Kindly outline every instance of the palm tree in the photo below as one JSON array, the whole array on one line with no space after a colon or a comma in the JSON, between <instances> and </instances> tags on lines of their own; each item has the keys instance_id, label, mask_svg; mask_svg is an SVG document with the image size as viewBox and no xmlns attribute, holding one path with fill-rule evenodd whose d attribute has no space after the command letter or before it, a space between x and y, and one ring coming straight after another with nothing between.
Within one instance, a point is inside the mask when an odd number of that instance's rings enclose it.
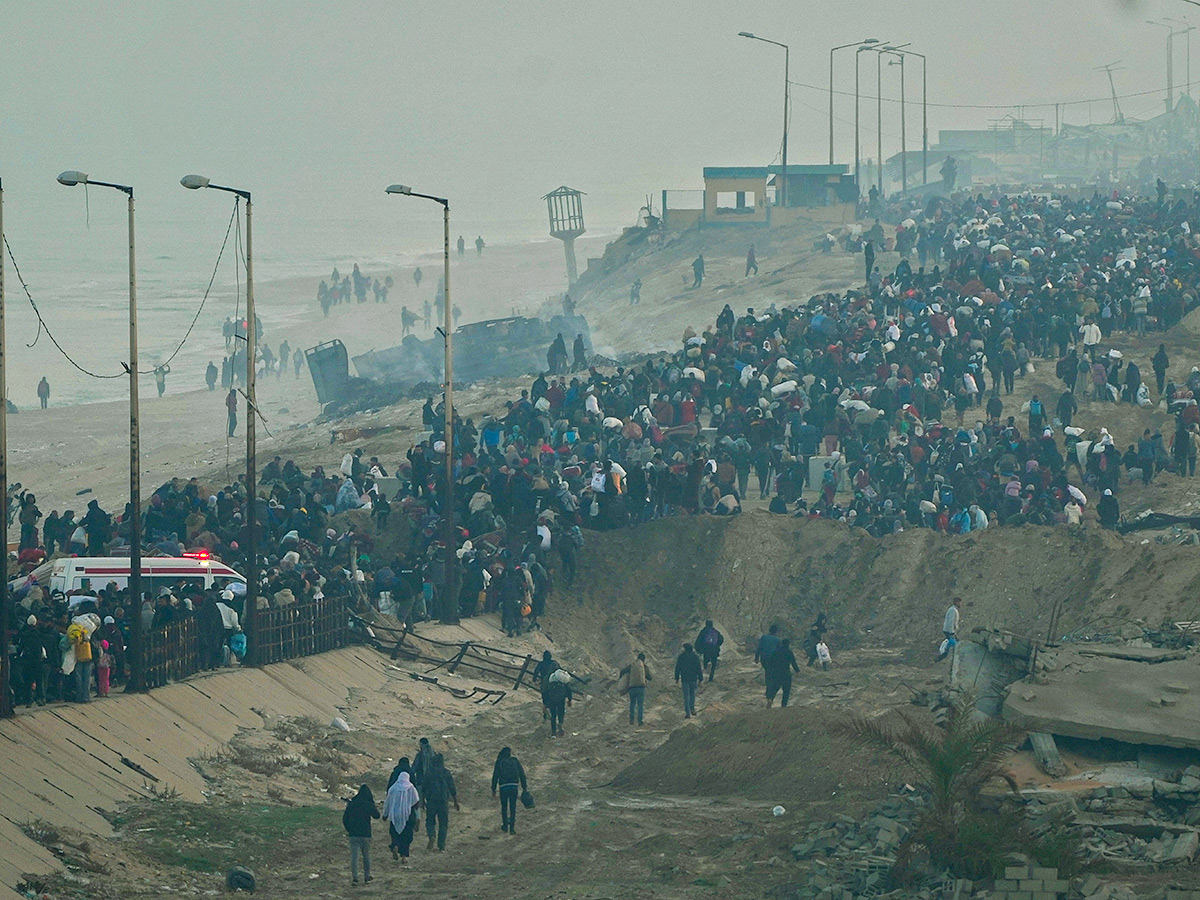
<instances>
[{"instance_id":1,"label":"palm tree","mask_svg":"<svg viewBox=\"0 0 1200 900\"><path fill-rule=\"evenodd\" d=\"M897 852L898 868L906 868L918 843L924 846L934 867L961 871L965 858L976 855L963 845L964 834L976 830L966 826L981 814L980 794L991 782L1004 781L1015 794L1020 789L1003 764L1023 729L1002 720L977 716L974 697L968 694L961 697L950 707L943 726L905 711L877 719L858 715L847 721L841 728L859 742L884 750L907 765L930 794L930 802L914 821L913 830Z\"/></svg>"}]
</instances>

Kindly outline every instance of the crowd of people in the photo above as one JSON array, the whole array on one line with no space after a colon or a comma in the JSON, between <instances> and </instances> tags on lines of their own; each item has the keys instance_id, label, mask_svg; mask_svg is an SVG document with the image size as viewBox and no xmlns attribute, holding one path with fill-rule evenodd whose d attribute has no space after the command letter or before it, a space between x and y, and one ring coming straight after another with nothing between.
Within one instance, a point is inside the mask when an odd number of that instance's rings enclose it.
<instances>
[{"instance_id":1,"label":"crowd of people","mask_svg":"<svg viewBox=\"0 0 1200 900\"><path fill-rule=\"evenodd\" d=\"M837 519L880 536L916 526L957 533L1006 524L1078 523L1092 491L1101 525L1117 526L1122 475L1147 481L1164 470L1193 475L1200 438L1200 368L1180 384L1169 380L1165 346L1153 357L1153 385L1114 345L1119 334L1167 329L1198 303L1194 201L993 195L933 200L921 211L892 206L882 212L898 221L892 237L880 225L844 238L850 251L899 249L899 262L889 274L871 266L866 287L789 306L736 313L728 306L701 332L686 328L677 351L613 369L539 375L502 408L477 420L455 413L452 446L447 449L443 407L430 396L422 412L427 435L394 462L350 451L333 475L276 458L263 468L256 503L264 581L256 592L270 604L353 590L409 624L427 616L498 611L507 635L537 626L557 583L572 584L586 530L614 528L668 515L737 515L751 486L774 513ZM239 568L245 484L211 490L193 480L166 483L151 497L143 542L165 554L201 547ZM128 541L126 513L113 522L97 507L80 522L52 511L37 539L40 511L22 509L22 552L26 565L56 551L120 554ZM1164 400L1178 423L1168 439L1151 428L1123 452L1108 428L1086 433L1071 423L1080 403ZM1063 393L1010 409L1005 400L1034 365L1054 365ZM121 628L132 604L119 590L98 595L95 614ZM446 452L452 453L456 530L445 546ZM349 510L369 510L374 528L356 530L334 517ZM46 610L51 627L65 634L63 599ZM205 597L194 594L167 601L197 611ZM22 598L30 616L38 599Z\"/></svg>"}]
</instances>

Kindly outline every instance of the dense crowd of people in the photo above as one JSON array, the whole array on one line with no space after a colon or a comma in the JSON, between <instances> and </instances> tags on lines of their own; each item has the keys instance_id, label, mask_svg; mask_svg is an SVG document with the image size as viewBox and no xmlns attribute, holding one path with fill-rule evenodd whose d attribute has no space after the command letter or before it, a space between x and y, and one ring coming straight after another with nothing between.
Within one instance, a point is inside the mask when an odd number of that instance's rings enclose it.
<instances>
[{"instance_id":1,"label":"dense crowd of people","mask_svg":"<svg viewBox=\"0 0 1200 900\"><path fill-rule=\"evenodd\" d=\"M422 413L428 435L394 463L349 451L334 474L275 458L262 469L256 504L263 581L254 593L267 605L352 593L411 624L425 616L499 611L506 634L536 627L557 582L572 583L586 530L614 528L668 515L737 515L752 483L772 512L837 519L879 536L918 526L958 533L1005 524L1079 523L1091 490L1101 525L1118 525L1121 472L1147 482L1164 469L1193 476L1200 439L1200 368L1180 384L1170 381L1165 346L1153 357L1153 383L1114 346L1116 335L1168 329L1197 304L1196 198L1173 201L1161 191L1156 199L1054 198L1030 194L933 198L924 209L883 208L883 217L898 220L890 237L881 224L843 236L845 250L864 253L867 286L789 306L736 313L727 305L704 330L685 329L678 350L614 369L538 375L526 390L480 421L456 415L451 446L456 528L450 547L443 538L447 491L443 408L430 396ZM213 490L195 480L173 480L154 491L144 518L143 545L168 556L201 547L236 568L243 568L245 483ZM28 581L17 592L28 623L18 634L18 661L39 658L38 640L51 671L70 643L65 634L82 613L98 618L89 634L107 633L115 684L122 678L126 626L135 603L115 584L86 599L50 596ZM78 521L73 511L42 517L32 493L18 500L23 571L57 552L118 555L127 552L129 511L113 520L94 500ZM1150 429L1123 451L1107 428L1086 434L1071 423L1080 403L1164 400L1178 423L1169 438ZM181 615L205 615L212 637L229 639L218 603L237 613L242 600L183 584L166 597L143 598L139 612L150 625ZM1063 393L1009 409L1005 400L1034 365L1054 365ZM30 689L64 697L69 692L31 662ZM885 275L874 264L875 251L898 250L899 263ZM373 528L353 527L339 513L369 510Z\"/></svg>"}]
</instances>

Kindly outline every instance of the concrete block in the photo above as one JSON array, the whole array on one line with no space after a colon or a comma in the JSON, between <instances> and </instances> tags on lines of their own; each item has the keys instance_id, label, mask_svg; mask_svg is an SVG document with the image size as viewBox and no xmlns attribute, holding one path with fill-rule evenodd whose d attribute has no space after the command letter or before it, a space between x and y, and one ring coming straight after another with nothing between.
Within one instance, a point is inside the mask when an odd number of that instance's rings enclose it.
<instances>
[{"instance_id":1,"label":"concrete block","mask_svg":"<svg viewBox=\"0 0 1200 900\"><path fill-rule=\"evenodd\" d=\"M1015 891L1008 893L1008 900L1033 900L1033 893L1028 891Z\"/></svg>"},{"instance_id":2,"label":"concrete block","mask_svg":"<svg viewBox=\"0 0 1200 900\"><path fill-rule=\"evenodd\" d=\"M1029 874L1029 866L1010 866L1005 868L1005 879L1016 880L1027 878Z\"/></svg>"},{"instance_id":3,"label":"concrete block","mask_svg":"<svg viewBox=\"0 0 1200 900\"><path fill-rule=\"evenodd\" d=\"M1056 893L1045 891L1034 892L1032 900L1059 900Z\"/></svg>"},{"instance_id":4,"label":"concrete block","mask_svg":"<svg viewBox=\"0 0 1200 900\"><path fill-rule=\"evenodd\" d=\"M1196 832L1189 832L1178 836L1165 858L1169 861L1190 861L1200 848L1200 835Z\"/></svg>"},{"instance_id":5,"label":"concrete block","mask_svg":"<svg viewBox=\"0 0 1200 900\"><path fill-rule=\"evenodd\" d=\"M1066 893L1069 889L1069 882L1061 879L1046 879L1044 889L1049 892L1058 893Z\"/></svg>"},{"instance_id":6,"label":"concrete block","mask_svg":"<svg viewBox=\"0 0 1200 900\"><path fill-rule=\"evenodd\" d=\"M994 884L994 890L998 892L1010 891L1014 891L1019 889L1017 880L1013 879L997 879Z\"/></svg>"},{"instance_id":7,"label":"concrete block","mask_svg":"<svg viewBox=\"0 0 1200 900\"><path fill-rule=\"evenodd\" d=\"M1032 867L1030 871L1030 878L1035 879L1058 879L1058 870L1055 868Z\"/></svg>"},{"instance_id":8,"label":"concrete block","mask_svg":"<svg viewBox=\"0 0 1200 900\"><path fill-rule=\"evenodd\" d=\"M1044 879L1035 879L1027 878L1019 881L1018 886L1018 890L1032 893L1044 890Z\"/></svg>"}]
</instances>

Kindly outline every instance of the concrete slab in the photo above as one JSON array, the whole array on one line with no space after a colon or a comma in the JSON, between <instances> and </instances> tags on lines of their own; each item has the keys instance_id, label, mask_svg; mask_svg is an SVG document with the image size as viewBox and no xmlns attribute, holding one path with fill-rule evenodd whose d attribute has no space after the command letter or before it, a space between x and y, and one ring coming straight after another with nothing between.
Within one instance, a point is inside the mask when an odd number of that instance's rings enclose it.
<instances>
[{"instance_id":1,"label":"concrete slab","mask_svg":"<svg viewBox=\"0 0 1200 900\"><path fill-rule=\"evenodd\" d=\"M1003 717L1022 722L1029 730L1085 739L1111 739L1135 744L1200 749L1200 657L1151 663L1091 655L1077 657L1078 663L1066 659L1060 650L1058 670L1037 677L1047 683L1038 684L1029 679L1013 684L1003 707Z\"/></svg>"}]
</instances>

